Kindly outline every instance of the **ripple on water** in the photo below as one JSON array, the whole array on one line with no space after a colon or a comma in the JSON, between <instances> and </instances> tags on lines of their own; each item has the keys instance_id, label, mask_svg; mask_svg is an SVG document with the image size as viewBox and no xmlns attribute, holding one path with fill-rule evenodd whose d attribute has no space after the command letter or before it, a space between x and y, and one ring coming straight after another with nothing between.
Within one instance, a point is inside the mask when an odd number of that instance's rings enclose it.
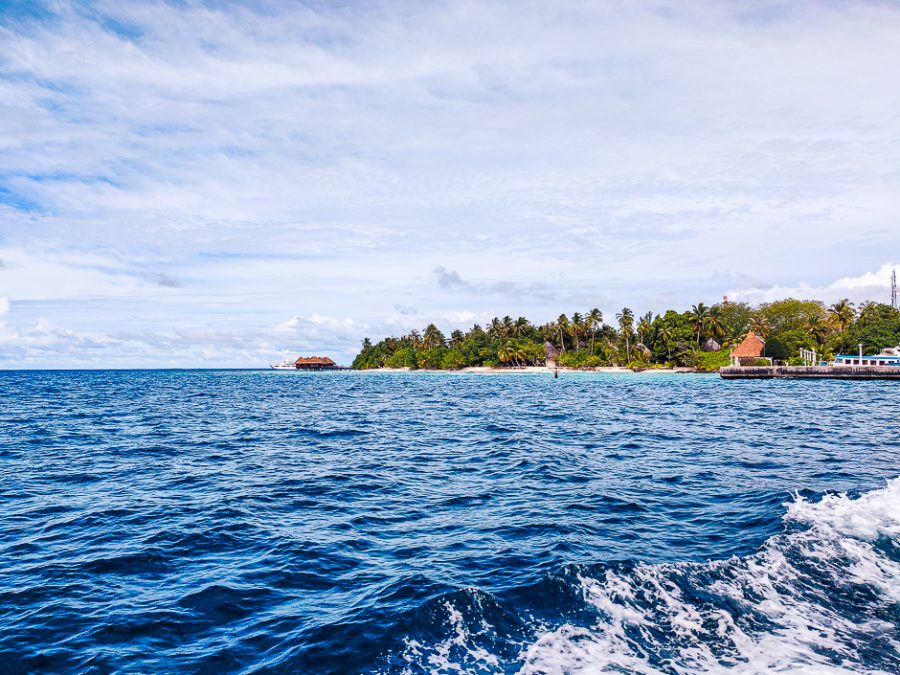
<instances>
[{"instance_id":1,"label":"ripple on water","mask_svg":"<svg viewBox=\"0 0 900 675\"><path fill-rule=\"evenodd\" d=\"M0 422L0 672L630 672L768 671L806 668L812 672L900 671L897 649L900 557L900 485L896 481L900 441L888 416L871 415L872 383L724 382L716 378L600 375L485 377L474 375L145 371L141 372L0 373L4 402ZM886 406L900 404L896 387L877 388Z\"/></svg>"}]
</instances>

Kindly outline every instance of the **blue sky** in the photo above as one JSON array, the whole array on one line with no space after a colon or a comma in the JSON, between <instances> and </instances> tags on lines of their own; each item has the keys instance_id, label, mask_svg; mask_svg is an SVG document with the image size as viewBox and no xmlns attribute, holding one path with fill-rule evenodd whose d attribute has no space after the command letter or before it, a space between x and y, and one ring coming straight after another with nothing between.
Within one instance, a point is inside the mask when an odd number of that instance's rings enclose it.
<instances>
[{"instance_id":1,"label":"blue sky","mask_svg":"<svg viewBox=\"0 0 900 675\"><path fill-rule=\"evenodd\" d=\"M362 337L395 334L435 321L448 330L509 313L541 320L598 306L610 317L625 304L640 313L730 297L756 302L782 296L886 300L889 269L900 255L900 7L891 3L605 3L601 2L169 3L96 2L0 3L0 367L251 366L302 353L326 353L348 362Z\"/></svg>"}]
</instances>

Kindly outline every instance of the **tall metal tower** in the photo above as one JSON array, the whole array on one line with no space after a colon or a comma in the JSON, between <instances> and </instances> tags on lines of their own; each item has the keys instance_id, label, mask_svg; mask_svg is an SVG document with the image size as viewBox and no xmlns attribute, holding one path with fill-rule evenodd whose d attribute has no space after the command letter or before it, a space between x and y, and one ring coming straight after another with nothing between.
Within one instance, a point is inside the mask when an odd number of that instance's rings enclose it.
<instances>
[{"instance_id":1,"label":"tall metal tower","mask_svg":"<svg viewBox=\"0 0 900 675\"><path fill-rule=\"evenodd\" d=\"M898 299L897 278L896 269L892 270L891 283L891 299L892 307L896 309L898 308Z\"/></svg>"}]
</instances>

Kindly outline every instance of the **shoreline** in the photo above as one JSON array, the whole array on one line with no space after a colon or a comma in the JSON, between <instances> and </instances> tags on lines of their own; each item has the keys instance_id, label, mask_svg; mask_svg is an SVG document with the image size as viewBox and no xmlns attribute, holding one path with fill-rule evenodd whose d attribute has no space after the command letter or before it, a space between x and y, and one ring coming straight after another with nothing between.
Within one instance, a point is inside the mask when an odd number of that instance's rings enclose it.
<instances>
[{"instance_id":1,"label":"shoreline","mask_svg":"<svg viewBox=\"0 0 900 675\"><path fill-rule=\"evenodd\" d=\"M472 374L542 374L553 375L555 370L542 366L527 366L516 368L504 368L480 366L457 369L413 369L408 367L400 368L383 368L354 370L354 372L389 373L429 373ZM717 374L713 371L700 371L696 369L686 367L664 368L651 368L636 370L630 368L613 366L613 367L577 368L559 367L558 373L585 373L628 374L639 375L656 373L671 374Z\"/></svg>"}]
</instances>

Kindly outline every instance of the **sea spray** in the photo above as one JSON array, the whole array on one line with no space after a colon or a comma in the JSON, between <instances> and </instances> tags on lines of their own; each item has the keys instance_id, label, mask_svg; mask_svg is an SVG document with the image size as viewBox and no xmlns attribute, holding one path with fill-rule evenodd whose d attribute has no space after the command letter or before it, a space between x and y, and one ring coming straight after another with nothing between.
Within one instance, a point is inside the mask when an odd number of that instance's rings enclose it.
<instances>
[{"instance_id":1,"label":"sea spray","mask_svg":"<svg viewBox=\"0 0 900 675\"><path fill-rule=\"evenodd\" d=\"M579 600L594 610L595 621L582 626L566 622L554 628L534 626L534 640L522 646L517 658L504 664L492 664L477 636L490 632L483 618L473 614L468 621L479 629L470 632L457 608L445 602L451 636L428 649L422 643L400 654L408 672L421 672L416 664L428 663L436 672L615 673L893 673L900 669L897 617L900 586L900 559L897 555L900 532L900 477L855 499L845 494L826 494L816 502L799 495L785 505L784 532L769 538L756 554L705 563L569 566L559 574L578 591ZM527 614L529 608L517 607L516 612Z\"/></svg>"},{"instance_id":2,"label":"sea spray","mask_svg":"<svg viewBox=\"0 0 900 675\"><path fill-rule=\"evenodd\" d=\"M893 417L900 391L875 383L725 382L718 378L571 374L563 378L366 374L284 376L276 371L0 372L0 673L173 672L359 673L718 672L898 672L897 482L900 442Z\"/></svg>"}]
</instances>

